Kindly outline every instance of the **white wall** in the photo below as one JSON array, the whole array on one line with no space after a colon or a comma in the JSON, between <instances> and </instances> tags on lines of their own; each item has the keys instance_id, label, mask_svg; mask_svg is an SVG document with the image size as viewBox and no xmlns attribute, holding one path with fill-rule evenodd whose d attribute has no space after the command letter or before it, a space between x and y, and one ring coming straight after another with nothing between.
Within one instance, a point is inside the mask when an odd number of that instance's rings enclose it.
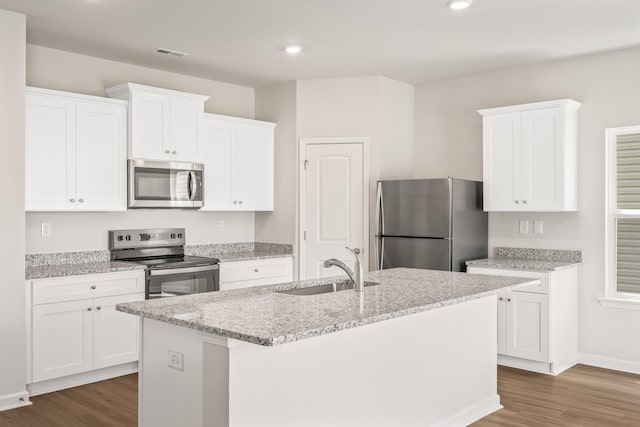
<instances>
[{"instance_id":1,"label":"white wall","mask_svg":"<svg viewBox=\"0 0 640 427\"><path fill-rule=\"evenodd\" d=\"M375 244L371 237L375 232L374 210L376 181L380 179L410 178L413 159L414 129L414 86L382 77L357 77L353 78L319 79L299 80L297 84L297 126L299 138L325 137L369 137L370 144L369 219L370 226L369 235L370 240L368 256L372 268L374 260L373 253Z\"/></svg>"},{"instance_id":2,"label":"white wall","mask_svg":"<svg viewBox=\"0 0 640 427\"><path fill-rule=\"evenodd\" d=\"M296 128L296 82L291 82L256 89L255 98L256 110L255 115L257 120L263 120L277 123L275 130L274 159L275 163L274 186L274 212L257 212L255 216L256 241L289 244L294 244L296 232L297 169Z\"/></svg>"},{"instance_id":3,"label":"white wall","mask_svg":"<svg viewBox=\"0 0 640 427\"><path fill-rule=\"evenodd\" d=\"M2 209L0 209L0 219L3 226L3 237L5 244L0 246L0 263L2 274L0 281L0 340L2 347L0 354L0 410L19 405L19 397L26 398L26 347L24 258L25 248L24 223L24 105L26 28L24 15L0 10L0 50L2 54L2 63L0 69L0 142L3 164L0 177L0 194L2 194Z\"/></svg>"},{"instance_id":4,"label":"white wall","mask_svg":"<svg viewBox=\"0 0 640 427\"><path fill-rule=\"evenodd\" d=\"M231 213L197 212L178 210L140 210L117 213L26 213L26 253L58 252L107 249L107 231L111 229L157 227L186 227L187 244L238 242L243 241L254 241L254 213ZM32 45L27 45L27 85L106 97L104 88L125 82L132 82L211 96L204 107L207 112L249 118L254 118L254 89L246 87L143 67ZM51 222L53 229L52 237L44 238L40 236L41 222ZM225 232L217 232L217 219L225 220Z\"/></svg>"},{"instance_id":5,"label":"white wall","mask_svg":"<svg viewBox=\"0 0 640 427\"><path fill-rule=\"evenodd\" d=\"M458 78L419 86L416 92L416 153L414 167L414 177L451 176L482 180L482 135L481 118L475 111L479 109L563 98L574 98L584 104L579 113L579 213L516 214L502 213L490 214L489 247L505 245L511 246L583 250L583 264L580 278L579 325L579 351L586 354L632 362L640 371L640 312L600 307L597 298L604 295L605 240L604 235L604 128L640 124L640 100L637 89L640 85L640 48L620 51ZM545 235L523 237L517 234L519 219L542 219L545 226Z\"/></svg>"}]
</instances>

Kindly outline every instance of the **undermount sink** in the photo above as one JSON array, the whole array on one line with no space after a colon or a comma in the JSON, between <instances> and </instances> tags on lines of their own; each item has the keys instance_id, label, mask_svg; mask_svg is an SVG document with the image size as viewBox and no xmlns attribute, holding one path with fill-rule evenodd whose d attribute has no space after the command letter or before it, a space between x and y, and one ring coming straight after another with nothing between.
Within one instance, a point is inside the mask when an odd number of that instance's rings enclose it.
<instances>
[{"instance_id":1,"label":"undermount sink","mask_svg":"<svg viewBox=\"0 0 640 427\"><path fill-rule=\"evenodd\" d=\"M280 293L292 295L316 295L320 294L337 292L347 290L353 290L354 286L353 282L342 282L338 283L332 283L321 285L285 290L274 291ZM365 287L377 285L379 284L375 282L365 281L364 284Z\"/></svg>"}]
</instances>

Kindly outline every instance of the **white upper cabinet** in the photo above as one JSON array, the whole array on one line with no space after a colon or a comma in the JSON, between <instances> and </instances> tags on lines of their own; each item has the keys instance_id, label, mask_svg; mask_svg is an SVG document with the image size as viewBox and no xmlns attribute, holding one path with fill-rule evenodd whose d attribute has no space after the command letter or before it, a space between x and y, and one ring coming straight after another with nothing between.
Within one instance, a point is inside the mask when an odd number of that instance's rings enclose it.
<instances>
[{"instance_id":1,"label":"white upper cabinet","mask_svg":"<svg viewBox=\"0 0 640 427\"><path fill-rule=\"evenodd\" d=\"M275 123L266 122L209 114L205 114L204 135L202 151L205 168L205 194L203 210L222 211L273 211L274 185L274 135Z\"/></svg>"},{"instance_id":2,"label":"white upper cabinet","mask_svg":"<svg viewBox=\"0 0 640 427\"><path fill-rule=\"evenodd\" d=\"M560 100L482 110L478 111L483 117L483 149L484 211L574 211L578 210L577 189L577 164L578 158L577 135L577 111L582 104L573 100Z\"/></svg>"},{"instance_id":3,"label":"white upper cabinet","mask_svg":"<svg viewBox=\"0 0 640 427\"><path fill-rule=\"evenodd\" d=\"M209 97L130 83L126 83L106 90L110 97L129 100L129 158L135 158L197 162L201 161L200 147L204 109L204 103Z\"/></svg>"},{"instance_id":4,"label":"white upper cabinet","mask_svg":"<svg viewBox=\"0 0 640 427\"><path fill-rule=\"evenodd\" d=\"M25 163L26 179L25 205L27 211L109 211L126 209L126 102L44 89L27 88L26 95Z\"/></svg>"}]
</instances>

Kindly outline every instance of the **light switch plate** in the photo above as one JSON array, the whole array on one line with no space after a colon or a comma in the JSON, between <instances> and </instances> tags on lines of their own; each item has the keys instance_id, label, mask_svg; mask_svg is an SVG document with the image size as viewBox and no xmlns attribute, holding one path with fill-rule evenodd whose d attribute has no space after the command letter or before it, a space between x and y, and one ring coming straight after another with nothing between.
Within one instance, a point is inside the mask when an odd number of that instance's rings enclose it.
<instances>
[{"instance_id":1,"label":"light switch plate","mask_svg":"<svg viewBox=\"0 0 640 427\"><path fill-rule=\"evenodd\" d=\"M525 220L520 220L519 223L519 233L522 234L529 234L529 222Z\"/></svg>"},{"instance_id":2,"label":"light switch plate","mask_svg":"<svg viewBox=\"0 0 640 427\"><path fill-rule=\"evenodd\" d=\"M225 228L225 224L224 220L218 220L217 224L217 228L218 232L223 232Z\"/></svg>"}]
</instances>

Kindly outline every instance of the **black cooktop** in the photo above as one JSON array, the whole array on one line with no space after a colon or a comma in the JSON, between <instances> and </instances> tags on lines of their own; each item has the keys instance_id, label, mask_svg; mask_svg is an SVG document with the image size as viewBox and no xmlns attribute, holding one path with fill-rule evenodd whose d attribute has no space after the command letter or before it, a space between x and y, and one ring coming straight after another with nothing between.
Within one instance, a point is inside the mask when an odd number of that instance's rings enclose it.
<instances>
[{"instance_id":1,"label":"black cooktop","mask_svg":"<svg viewBox=\"0 0 640 427\"><path fill-rule=\"evenodd\" d=\"M218 258L211 258L192 256L173 256L169 257L157 257L128 259L121 259L124 261L132 262L144 265L149 269L162 269L183 268L195 266L215 265L219 263Z\"/></svg>"}]
</instances>

